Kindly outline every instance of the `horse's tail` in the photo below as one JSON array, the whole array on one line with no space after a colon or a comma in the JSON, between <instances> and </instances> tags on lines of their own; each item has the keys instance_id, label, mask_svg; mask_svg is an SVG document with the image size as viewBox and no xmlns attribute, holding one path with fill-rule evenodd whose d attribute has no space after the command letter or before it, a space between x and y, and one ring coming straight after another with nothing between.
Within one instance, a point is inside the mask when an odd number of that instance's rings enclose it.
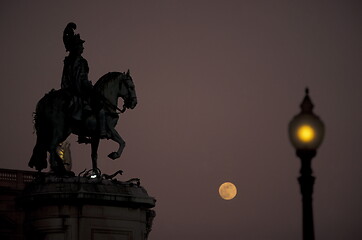
<instances>
[{"instance_id":1,"label":"horse's tail","mask_svg":"<svg viewBox=\"0 0 362 240\"><path fill-rule=\"evenodd\" d=\"M28 164L28 166L32 168L34 167L39 171L45 168L47 168L47 151L45 146L37 141L37 143L34 148L33 151L33 153Z\"/></svg>"},{"instance_id":2,"label":"horse's tail","mask_svg":"<svg viewBox=\"0 0 362 240\"><path fill-rule=\"evenodd\" d=\"M47 96L46 94L41 100L37 103L35 112L33 114L33 124L34 132L36 132L37 136L37 141L35 147L34 147L32 155L28 164L28 166L32 168L34 167L39 171L45 168L47 168L47 149L43 138L43 134L44 130L40 129L42 125L41 121L44 121L44 106Z\"/></svg>"},{"instance_id":3,"label":"horse's tail","mask_svg":"<svg viewBox=\"0 0 362 240\"><path fill-rule=\"evenodd\" d=\"M36 106L35 112L33 112L33 124L34 132L38 133L39 131L40 126L42 125L41 121L43 121L45 116L45 106L47 101L49 101L50 97L50 93L54 93L54 89L53 88L51 91L42 98L40 99Z\"/></svg>"},{"instance_id":4,"label":"horse's tail","mask_svg":"<svg viewBox=\"0 0 362 240\"><path fill-rule=\"evenodd\" d=\"M33 122L32 120L33 126L33 134L36 133L37 133L39 124L38 123L38 117L37 112L33 112L32 117L33 115Z\"/></svg>"}]
</instances>

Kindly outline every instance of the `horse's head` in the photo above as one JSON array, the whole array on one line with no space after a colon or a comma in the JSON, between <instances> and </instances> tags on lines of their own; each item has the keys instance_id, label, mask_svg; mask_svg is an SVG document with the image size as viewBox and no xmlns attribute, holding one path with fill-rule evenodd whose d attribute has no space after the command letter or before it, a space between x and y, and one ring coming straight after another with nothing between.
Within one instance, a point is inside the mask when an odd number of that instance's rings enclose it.
<instances>
[{"instance_id":1,"label":"horse's head","mask_svg":"<svg viewBox=\"0 0 362 240\"><path fill-rule=\"evenodd\" d=\"M137 104L137 98L134 84L131 76L129 70L125 73L121 74L122 79L123 78L121 82L120 87L119 97L122 97L124 101L124 107L127 108L134 109Z\"/></svg>"}]
</instances>

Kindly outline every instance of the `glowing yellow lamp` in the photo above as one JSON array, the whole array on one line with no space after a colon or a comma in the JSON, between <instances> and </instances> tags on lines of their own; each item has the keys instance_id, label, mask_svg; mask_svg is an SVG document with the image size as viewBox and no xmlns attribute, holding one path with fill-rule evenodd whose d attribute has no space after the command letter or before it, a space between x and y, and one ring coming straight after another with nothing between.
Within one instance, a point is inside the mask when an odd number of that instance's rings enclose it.
<instances>
[{"instance_id":1,"label":"glowing yellow lamp","mask_svg":"<svg viewBox=\"0 0 362 240\"><path fill-rule=\"evenodd\" d=\"M306 94L301 105L301 112L292 118L289 124L289 129L288 131L290 140L293 146L298 150L315 150L319 147L323 140L324 136L324 124L318 116L314 114L313 109L314 106L310 99L308 89L306 89Z\"/></svg>"},{"instance_id":2,"label":"glowing yellow lamp","mask_svg":"<svg viewBox=\"0 0 362 240\"><path fill-rule=\"evenodd\" d=\"M299 127L297 131L297 135L300 141L301 140L303 142L308 142L312 141L315 137L315 132L313 128L311 126L307 125L303 125Z\"/></svg>"}]
</instances>

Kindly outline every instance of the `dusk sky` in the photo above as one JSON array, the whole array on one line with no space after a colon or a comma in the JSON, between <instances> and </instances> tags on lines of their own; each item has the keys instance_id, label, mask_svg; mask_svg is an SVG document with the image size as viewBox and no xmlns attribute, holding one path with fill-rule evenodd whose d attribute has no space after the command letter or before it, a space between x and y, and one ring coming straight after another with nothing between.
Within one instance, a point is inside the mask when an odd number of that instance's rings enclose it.
<instances>
[{"instance_id":1,"label":"dusk sky","mask_svg":"<svg viewBox=\"0 0 362 240\"><path fill-rule=\"evenodd\" d=\"M32 114L39 99L52 89L59 89L65 53L62 37L65 26L72 21L77 24L77 31L85 41L83 57L87 59L90 69L89 79L94 83L104 74L111 71L131 71L138 97L137 107L122 114L116 128L127 144L122 157L114 162L106 157L118 147L113 141L102 141L99 150L99 167L103 173L111 174L120 169L125 173L117 179L123 181L137 176L150 195L156 198L156 215L149 240L199 240L236 239L259 240L302 240L302 207L298 181L300 163L288 138L287 128L290 120L300 111L299 106L304 96L304 88L309 87L316 114L324 121L326 128L325 139L312 163L316 180L314 190L314 215L316 239L341 240L362 240L362 1L260 1L256 0L244 1L197 1L156 0L148 1L22 1L0 0L0 67L1 151L0 168L31 170L27 165L36 140L33 130ZM73 171L77 174L86 168L91 169L90 146L76 144L77 137L73 135L69 139L73 161ZM217 187L225 181L232 181L239 191L235 199L227 201L220 198Z\"/></svg>"}]
</instances>

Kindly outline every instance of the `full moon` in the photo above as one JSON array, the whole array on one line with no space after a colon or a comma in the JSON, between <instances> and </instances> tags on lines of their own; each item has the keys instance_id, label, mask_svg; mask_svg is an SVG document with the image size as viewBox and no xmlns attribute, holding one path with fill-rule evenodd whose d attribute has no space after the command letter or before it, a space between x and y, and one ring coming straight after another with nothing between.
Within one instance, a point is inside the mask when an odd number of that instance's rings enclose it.
<instances>
[{"instance_id":1,"label":"full moon","mask_svg":"<svg viewBox=\"0 0 362 240\"><path fill-rule=\"evenodd\" d=\"M233 199L236 195L237 193L237 189L235 185L233 183L229 182L224 182L226 183L221 184L219 188L219 193L221 198L225 200L229 200Z\"/></svg>"}]
</instances>

